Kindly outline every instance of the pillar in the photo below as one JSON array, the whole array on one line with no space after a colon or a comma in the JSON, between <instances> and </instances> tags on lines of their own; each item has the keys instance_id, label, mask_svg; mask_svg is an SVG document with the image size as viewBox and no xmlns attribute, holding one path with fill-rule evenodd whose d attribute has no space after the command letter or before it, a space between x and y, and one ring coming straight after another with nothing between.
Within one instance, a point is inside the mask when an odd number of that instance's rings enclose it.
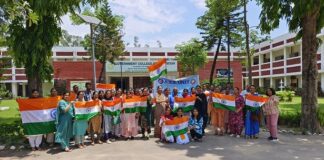
<instances>
[{"instance_id":1,"label":"pillar","mask_svg":"<svg viewBox=\"0 0 324 160\"><path fill-rule=\"evenodd\" d=\"M129 76L129 88L133 88L133 76Z\"/></svg>"},{"instance_id":2,"label":"pillar","mask_svg":"<svg viewBox=\"0 0 324 160\"><path fill-rule=\"evenodd\" d=\"M284 47L284 74L288 73L287 72L287 47Z\"/></svg>"},{"instance_id":3,"label":"pillar","mask_svg":"<svg viewBox=\"0 0 324 160\"><path fill-rule=\"evenodd\" d=\"M283 80L284 82L284 87L287 87L287 77L285 75Z\"/></svg>"},{"instance_id":4,"label":"pillar","mask_svg":"<svg viewBox=\"0 0 324 160\"><path fill-rule=\"evenodd\" d=\"M273 79L273 77L270 77L270 87L273 88L274 88Z\"/></svg>"},{"instance_id":5,"label":"pillar","mask_svg":"<svg viewBox=\"0 0 324 160\"><path fill-rule=\"evenodd\" d=\"M263 78L259 78L259 87L263 87Z\"/></svg>"},{"instance_id":6,"label":"pillar","mask_svg":"<svg viewBox=\"0 0 324 160\"><path fill-rule=\"evenodd\" d=\"M22 83L22 96L25 97L26 97L26 84L24 83Z\"/></svg>"},{"instance_id":7,"label":"pillar","mask_svg":"<svg viewBox=\"0 0 324 160\"><path fill-rule=\"evenodd\" d=\"M11 84L12 89L11 87L13 97L17 97L18 93L17 92L18 88L17 90L17 83L14 82L12 83Z\"/></svg>"}]
</instances>

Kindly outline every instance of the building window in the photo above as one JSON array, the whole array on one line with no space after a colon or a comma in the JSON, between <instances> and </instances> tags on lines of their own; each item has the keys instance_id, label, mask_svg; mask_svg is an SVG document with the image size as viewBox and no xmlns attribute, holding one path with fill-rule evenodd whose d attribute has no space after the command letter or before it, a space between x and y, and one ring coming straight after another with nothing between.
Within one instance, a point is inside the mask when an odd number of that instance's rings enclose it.
<instances>
[{"instance_id":1,"label":"building window","mask_svg":"<svg viewBox=\"0 0 324 160\"><path fill-rule=\"evenodd\" d=\"M276 62L277 61L285 59L284 58L284 56L282 54L281 56L277 56L274 58Z\"/></svg>"},{"instance_id":2,"label":"building window","mask_svg":"<svg viewBox=\"0 0 324 160\"><path fill-rule=\"evenodd\" d=\"M259 63L259 57L254 57L253 60L253 65L258 65Z\"/></svg>"},{"instance_id":3,"label":"building window","mask_svg":"<svg viewBox=\"0 0 324 160\"><path fill-rule=\"evenodd\" d=\"M263 57L263 63L269 63L270 61L270 57L267 56L270 54L264 54Z\"/></svg>"}]
</instances>

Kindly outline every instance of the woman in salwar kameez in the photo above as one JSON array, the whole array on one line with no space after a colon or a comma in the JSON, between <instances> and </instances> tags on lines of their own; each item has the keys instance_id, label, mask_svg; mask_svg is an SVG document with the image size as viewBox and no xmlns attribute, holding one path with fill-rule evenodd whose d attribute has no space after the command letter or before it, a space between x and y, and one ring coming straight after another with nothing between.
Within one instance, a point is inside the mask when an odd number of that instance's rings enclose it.
<instances>
[{"instance_id":1,"label":"woman in salwar kameez","mask_svg":"<svg viewBox=\"0 0 324 160\"><path fill-rule=\"evenodd\" d=\"M102 144L101 137L101 132L102 118L102 114L101 110L102 108L101 101L99 99L99 95L98 92L93 92L92 99L92 101L94 101L98 100L100 101L99 105L100 109L100 113L90 119L89 122L88 132L90 133L91 139L91 145L94 145L95 143L95 139L94 134L98 135L97 136L97 142L100 144Z\"/></svg>"},{"instance_id":2,"label":"woman in salwar kameez","mask_svg":"<svg viewBox=\"0 0 324 160\"><path fill-rule=\"evenodd\" d=\"M243 110L245 103L243 96L240 95L239 88L235 87L237 88L234 88L235 104L235 111L231 111L229 117L230 117L229 122L229 127L232 135L234 135L238 138L239 138L243 129L244 125L243 114Z\"/></svg>"},{"instance_id":3,"label":"woman in salwar kameez","mask_svg":"<svg viewBox=\"0 0 324 160\"><path fill-rule=\"evenodd\" d=\"M126 139L126 140L130 139L132 140L137 135L138 131L138 113L126 113L123 107L124 113L122 115L122 134ZM127 93L126 98L127 99L129 99L134 97L134 93L133 90L131 90Z\"/></svg>"},{"instance_id":4,"label":"woman in salwar kameez","mask_svg":"<svg viewBox=\"0 0 324 160\"><path fill-rule=\"evenodd\" d=\"M63 99L59 101L56 114L56 129L55 142L60 143L63 150L67 152L71 151L69 147L70 138L73 136L73 126L72 122L73 118L74 106L73 107L74 102L70 103L69 100L69 93L64 93L63 95Z\"/></svg>"},{"instance_id":5,"label":"woman in salwar kameez","mask_svg":"<svg viewBox=\"0 0 324 160\"><path fill-rule=\"evenodd\" d=\"M81 149L85 147L84 142L84 141L86 130L88 127L88 121L86 120L75 120L73 124L73 134L75 137L75 144ZM84 93L83 91L79 91L77 94L77 101L80 102L84 102Z\"/></svg>"},{"instance_id":6,"label":"woman in salwar kameez","mask_svg":"<svg viewBox=\"0 0 324 160\"><path fill-rule=\"evenodd\" d=\"M260 109L257 109L253 111L247 110L245 116L245 137L248 138L258 138L259 130L259 123ZM258 96L259 95L255 92L256 90L255 86L251 85L250 88L250 92L249 94L256 96Z\"/></svg>"},{"instance_id":7,"label":"woman in salwar kameez","mask_svg":"<svg viewBox=\"0 0 324 160\"><path fill-rule=\"evenodd\" d=\"M161 138L161 134L160 119L161 116L164 115L166 103L168 101L167 96L166 98L162 92L162 87L160 86L157 87L156 104L156 108L154 114L155 121L154 136L156 138Z\"/></svg>"},{"instance_id":8,"label":"woman in salwar kameez","mask_svg":"<svg viewBox=\"0 0 324 160\"><path fill-rule=\"evenodd\" d=\"M211 123L215 131L215 135L224 135L225 129L224 114L224 110L219 108L215 108L213 105L212 94L210 94L209 97L210 110L209 110L211 118ZM218 85L212 93L221 93L221 89Z\"/></svg>"}]
</instances>

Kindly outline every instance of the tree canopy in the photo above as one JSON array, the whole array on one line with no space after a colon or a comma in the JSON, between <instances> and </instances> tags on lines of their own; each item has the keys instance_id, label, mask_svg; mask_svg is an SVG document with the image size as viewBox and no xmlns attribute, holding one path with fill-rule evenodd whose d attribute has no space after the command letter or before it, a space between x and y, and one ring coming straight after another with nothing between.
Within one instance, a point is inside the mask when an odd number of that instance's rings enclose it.
<instances>
[{"instance_id":1,"label":"tree canopy","mask_svg":"<svg viewBox=\"0 0 324 160\"><path fill-rule=\"evenodd\" d=\"M205 47L204 46L198 39L194 38L187 42L185 42L179 45L176 45L176 49L179 53L178 55L177 53L176 59L180 64L181 69L185 74L188 73L192 74L192 75L196 74L198 69L204 65L207 61L207 52Z\"/></svg>"}]
</instances>

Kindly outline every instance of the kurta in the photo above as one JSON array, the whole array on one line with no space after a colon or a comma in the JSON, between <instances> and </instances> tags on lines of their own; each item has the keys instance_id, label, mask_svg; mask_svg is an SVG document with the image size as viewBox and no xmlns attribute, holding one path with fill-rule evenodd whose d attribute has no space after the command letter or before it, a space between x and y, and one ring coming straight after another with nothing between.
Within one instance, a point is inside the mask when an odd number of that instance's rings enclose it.
<instances>
[{"instance_id":1,"label":"kurta","mask_svg":"<svg viewBox=\"0 0 324 160\"><path fill-rule=\"evenodd\" d=\"M64 112L64 111L69 104L70 103L64 100L60 100L58 104L56 115L56 129L55 142L60 143L61 143L62 150L68 147L69 147L69 143L70 139L73 135L73 126L72 121L74 108L72 105L70 108L67 112Z\"/></svg>"},{"instance_id":2,"label":"kurta","mask_svg":"<svg viewBox=\"0 0 324 160\"><path fill-rule=\"evenodd\" d=\"M235 98L235 100L236 110L240 110L239 112L231 111L230 110L229 119L229 127L232 134L240 135L242 131L244 126L243 113L243 108L245 104L243 96L239 95L239 96Z\"/></svg>"},{"instance_id":3,"label":"kurta","mask_svg":"<svg viewBox=\"0 0 324 160\"><path fill-rule=\"evenodd\" d=\"M245 120L245 135L248 136L256 136L259 132L259 120L258 122L257 118L260 113L260 109L255 110L257 111L252 111L248 110L246 111ZM258 94L253 94L256 96L258 96Z\"/></svg>"},{"instance_id":4,"label":"kurta","mask_svg":"<svg viewBox=\"0 0 324 160\"><path fill-rule=\"evenodd\" d=\"M164 102L168 99L162 94L157 94L156 99L156 108L154 114L155 120L154 137L159 138L161 138L161 128L159 124L160 122L160 118L165 112L165 107L166 103Z\"/></svg>"},{"instance_id":5,"label":"kurta","mask_svg":"<svg viewBox=\"0 0 324 160\"><path fill-rule=\"evenodd\" d=\"M73 135L76 136L84 136L88 127L88 121L86 120L75 120L73 124Z\"/></svg>"}]
</instances>

